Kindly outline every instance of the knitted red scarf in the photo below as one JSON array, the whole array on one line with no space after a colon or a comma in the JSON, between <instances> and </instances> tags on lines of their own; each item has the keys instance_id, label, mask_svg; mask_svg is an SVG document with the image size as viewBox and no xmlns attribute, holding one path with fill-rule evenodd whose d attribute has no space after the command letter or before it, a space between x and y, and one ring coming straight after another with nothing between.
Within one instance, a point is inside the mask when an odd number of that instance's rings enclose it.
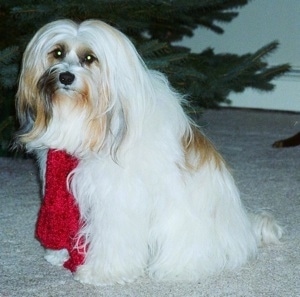
<instances>
[{"instance_id":1,"label":"knitted red scarf","mask_svg":"<svg viewBox=\"0 0 300 297\"><path fill-rule=\"evenodd\" d=\"M76 237L80 227L80 215L78 207L72 195L67 188L67 178L70 173L78 164L78 160L72 156L63 151L49 150L46 163L45 189L45 193L38 216L36 227L36 236L41 243L46 248L56 250L67 248L70 258L64 263L64 267L74 272L79 265L83 264L84 260L84 253L79 251L77 248L74 248Z\"/></svg>"}]
</instances>

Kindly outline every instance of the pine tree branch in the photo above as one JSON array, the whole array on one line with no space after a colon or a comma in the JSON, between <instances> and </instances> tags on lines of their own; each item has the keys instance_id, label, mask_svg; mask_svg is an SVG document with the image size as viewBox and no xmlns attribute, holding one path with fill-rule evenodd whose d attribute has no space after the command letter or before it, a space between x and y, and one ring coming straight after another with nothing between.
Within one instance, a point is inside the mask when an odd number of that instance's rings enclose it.
<instances>
[{"instance_id":1,"label":"pine tree branch","mask_svg":"<svg viewBox=\"0 0 300 297\"><path fill-rule=\"evenodd\" d=\"M16 46L12 46L10 47L5 49L1 51L0 52L0 87L1 89L6 88L11 88L15 86L17 79L18 67L17 62L19 58L20 54L19 53L19 48Z\"/></svg>"},{"instance_id":2,"label":"pine tree branch","mask_svg":"<svg viewBox=\"0 0 300 297\"><path fill-rule=\"evenodd\" d=\"M18 55L19 51L19 47L17 46L12 46L7 48L6 48L0 51L0 66L2 63L1 69L4 65L8 65L16 60L16 56L20 56Z\"/></svg>"},{"instance_id":3,"label":"pine tree branch","mask_svg":"<svg viewBox=\"0 0 300 297\"><path fill-rule=\"evenodd\" d=\"M126 34L134 43L148 66L166 73L172 85L181 92L189 95L188 99L193 107L197 109L212 107L218 107L221 102L228 102L228 94L233 91L240 92L249 87L269 91L274 87L272 80L288 72L291 68L286 64L270 67L265 58L278 48L278 42L272 42L253 53L242 55L226 54L215 54L212 49L205 50L200 53L191 53L189 48L174 46L172 41L177 41L187 36L192 37L196 28L203 27L221 35L224 31L223 25L232 21L238 16L239 9L247 4L250 0L123 0L32 0L28 1L20 0L12 0L0 4L0 124L0 155L5 153L6 146L13 134L15 122L10 120L15 117L14 104L18 69L24 48L36 30L46 23L60 18L69 18L79 22L86 19L95 18L100 19L114 26Z\"/></svg>"}]
</instances>

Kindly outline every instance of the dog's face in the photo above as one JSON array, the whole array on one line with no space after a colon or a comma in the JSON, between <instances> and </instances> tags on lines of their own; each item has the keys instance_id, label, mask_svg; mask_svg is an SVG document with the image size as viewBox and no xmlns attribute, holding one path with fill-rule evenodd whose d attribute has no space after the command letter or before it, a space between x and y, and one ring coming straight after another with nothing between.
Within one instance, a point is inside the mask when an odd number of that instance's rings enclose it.
<instances>
[{"instance_id":1,"label":"dog's face","mask_svg":"<svg viewBox=\"0 0 300 297\"><path fill-rule=\"evenodd\" d=\"M109 133L120 142L126 133L129 120L128 110L136 109L130 104L135 98L139 98L139 88L142 79L146 74L147 70L130 41L121 33L103 22L91 20L78 24L68 20L63 20L48 24L39 30L28 45L23 57L23 62L17 98L17 109L22 128L20 140L24 143L32 143L38 139L43 139L39 145L64 149L72 151L85 149L97 151L102 147Z\"/></svg>"}]
</instances>

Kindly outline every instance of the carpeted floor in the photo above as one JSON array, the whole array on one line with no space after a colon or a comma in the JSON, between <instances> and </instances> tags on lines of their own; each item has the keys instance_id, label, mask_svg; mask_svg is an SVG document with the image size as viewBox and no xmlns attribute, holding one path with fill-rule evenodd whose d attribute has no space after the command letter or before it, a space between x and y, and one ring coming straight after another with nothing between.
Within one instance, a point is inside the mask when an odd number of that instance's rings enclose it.
<instances>
[{"instance_id":1,"label":"carpeted floor","mask_svg":"<svg viewBox=\"0 0 300 297\"><path fill-rule=\"evenodd\" d=\"M261 248L256 260L233 272L228 272L194 283L159 283L143 278L132 284L101 287L83 285L73 280L71 273L65 269L52 266L43 259L43 250L38 242L34 238L34 229L40 198L35 166L31 160L19 160L0 158L0 297L6 297L81 296L132 296L136 297L153 296L180 296L184 297L207 296L219 297L234 296L252 296L289 297L300 296L300 157L300 146L286 149L275 149L271 147L272 143L279 139L290 136L300 131L300 114L245 110L223 109L216 111L208 111L199 119L206 133L213 141L233 169L233 173L241 192L242 199L247 207L254 209L266 208L271 210L285 228L285 234L281 245Z\"/></svg>"}]
</instances>

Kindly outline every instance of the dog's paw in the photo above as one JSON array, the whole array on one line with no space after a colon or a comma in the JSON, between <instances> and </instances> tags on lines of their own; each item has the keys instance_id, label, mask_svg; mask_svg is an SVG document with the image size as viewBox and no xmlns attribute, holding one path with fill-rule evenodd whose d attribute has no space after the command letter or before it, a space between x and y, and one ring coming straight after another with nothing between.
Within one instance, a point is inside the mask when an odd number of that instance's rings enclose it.
<instances>
[{"instance_id":1,"label":"dog's paw","mask_svg":"<svg viewBox=\"0 0 300 297\"><path fill-rule=\"evenodd\" d=\"M63 266L63 265L69 258L69 254L67 250L66 249L56 250L46 249L44 258L50 263L53 265L58 266Z\"/></svg>"},{"instance_id":2,"label":"dog's paw","mask_svg":"<svg viewBox=\"0 0 300 297\"><path fill-rule=\"evenodd\" d=\"M141 275L133 275L127 276L116 273L115 275L109 275L102 271L100 271L94 268L87 267L86 265L81 265L83 266L78 267L74 275L74 279L82 283L89 284L97 286L105 286L110 285L119 284L123 285L127 283L131 283L135 281Z\"/></svg>"}]
</instances>

